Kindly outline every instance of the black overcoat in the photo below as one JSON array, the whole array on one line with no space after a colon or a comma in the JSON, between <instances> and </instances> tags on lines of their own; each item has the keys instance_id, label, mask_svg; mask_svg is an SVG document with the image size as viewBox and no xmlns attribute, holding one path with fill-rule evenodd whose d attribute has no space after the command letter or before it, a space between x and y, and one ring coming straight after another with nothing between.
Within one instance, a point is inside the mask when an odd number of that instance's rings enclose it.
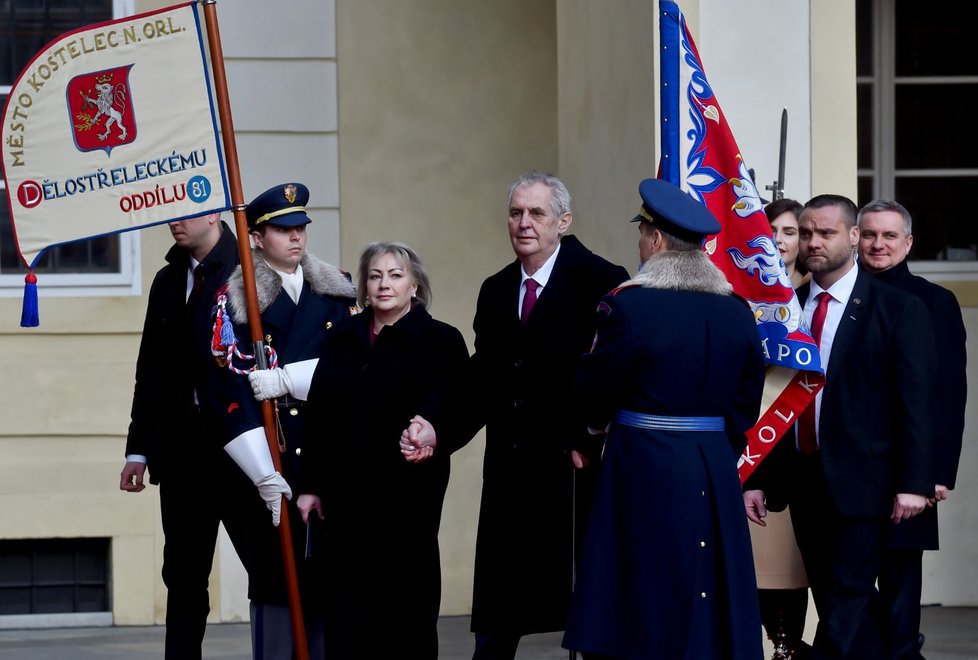
<instances>
[{"instance_id":1,"label":"black overcoat","mask_svg":"<svg viewBox=\"0 0 978 660\"><path fill-rule=\"evenodd\" d=\"M189 313L186 302L190 257L186 250L174 244L165 257L168 264L158 271L151 286L137 362L131 419L126 446L126 455L137 454L146 456L150 482L157 485L171 473L180 477L181 463L215 457L223 464L220 419L209 404L211 388L207 387L207 373L213 361L209 349L211 327L209 303L239 262L236 238L223 221L221 237L201 264L204 273L200 301ZM212 429L214 445L206 449L186 446L182 441L198 409L206 412L201 422ZM200 408L194 406L195 390L199 398Z\"/></svg>"},{"instance_id":2,"label":"black overcoat","mask_svg":"<svg viewBox=\"0 0 978 660\"><path fill-rule=\"evenodd\" d=\"M518 307L521 282L520 263L516 260L482 283L474 322L475 346L465 389L466 438L485 425L486 437L482 493L475 562L472 628L474 632L503 631L525 634L564 629L571 590L574 499L573 469L568 450L589 444L585 425L570 396L579 358L592 344L595 326L594 311L601 296L627 279L627 271L590 252L574 236L563 237L553 271L526 324L520 322ZM581 519L595 480L594 468L579 472L577 513ZM577 534L583 536L583 524L578 521Z\"/></svg>"},{"instance_id":3,"label":"black overcoat","mask_svg":"<svg viewBox=\"0 0 978 660\"><path fill-rule=\"evenodd\" d=\"M320 584L308 586L321 591L328 600L326 642L329 657L359 657L366 643L371 657L436 658L438 649L436 627L440 601L440 568L438 534L443 500L449 477L450 452L439 448L428 462L409 464L399 450L400 435L414 415L441 402L465 365L469 354L459 330L432 318L423 306L416 306L393 325L383 327L372 346L369 339L374 317L370 308L336 329L325 344L309 397L300 492L319 494L325 511L324 536L320 539L324 570ZM459 441L440 435L438 440L448 448Z\"/></svg>"},{"instance_id":4,"label":"black overcoat","mask_svg":"<svg viewBox=\"0 0 978 660\"><path fill-rule=\"evenodd\" d=\"M933 427L935 483L954 489L962 445L967 395L966 348L966 333L960 307L952 292L921 277L912 275L905 261L876 275L877 278L921 299L928 311L936 338L937 376L934 398L938 410ZM891 528L889 546L899 549L937 550L939 546L937 506L926 508L922 513Z\"/></svg>"}]
</instances>

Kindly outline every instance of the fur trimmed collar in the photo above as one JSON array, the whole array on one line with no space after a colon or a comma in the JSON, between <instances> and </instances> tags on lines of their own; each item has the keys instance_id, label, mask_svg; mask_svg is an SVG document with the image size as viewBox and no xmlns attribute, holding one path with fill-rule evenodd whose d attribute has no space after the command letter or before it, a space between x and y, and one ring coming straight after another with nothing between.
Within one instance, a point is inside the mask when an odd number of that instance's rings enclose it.
<instances>
[{"instance_id":1,"label":"fur trimmed collar","mask_svg":"<svg viewBox=\"0 0 978 660\"><path fill-rule=\"evenodd\" d=\"M346 274L337 268L307 253L300 262L303 272L303 279L308 282L314 294L356 299L356 291ZM283 286L281 278L267 263L258 250L252 250L259 308L260 313L264 313L282 291ZM246 300L241 268L239 265L228 279L228 296L232 321L237 324L247 323Z\"/></svg>"},{"instance_id":2,"label":"fur trimmed collar","mask_svg":"<svg viewBox=\"0 0 978 660\"><path fill-rule=\"evenodd\" d=\"M654 256L644 265L641 272L622 286L635 285L652 288L700 292L721 295L729 295L732 291L732 287L722 272L710 260L702 250L677 252L669 250Z\"/></svg>"}]
</instances>

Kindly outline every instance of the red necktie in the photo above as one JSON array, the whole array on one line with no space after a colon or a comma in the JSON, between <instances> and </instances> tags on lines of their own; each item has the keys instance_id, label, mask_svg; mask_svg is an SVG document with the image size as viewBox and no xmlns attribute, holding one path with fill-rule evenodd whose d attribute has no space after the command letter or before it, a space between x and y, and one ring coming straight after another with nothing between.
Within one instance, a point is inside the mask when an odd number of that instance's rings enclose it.
<instances>
[{"instance_id":1,"label":"red necktie","mask_svg":"<svg viewBox=\"0 0 978 660\"><path fill-rule=\"evenodd\" d=\"M520 318L522 323L525 324L537 299L537 290L540 284L531 278L525 281L526 291L522 303Z\"/></svg>"},{"instance_id":2,"label":"red necktie","mask_svg":"<svg viewBox=\"0 0 978 660\"><path fill-rule=\"evenodd\" d=\"M815 425L816 415L816 409L815 398L813 398L809 406L802 414L798 423L798 447L803 453L808 454L815 452L818 448ZM820 347L822 332L831 295L824 291L816 296L817 306L812 317L811 328L811 333L816 345ZM828 365L823 364L823 369Z\"/></svg>"}]
</instances>

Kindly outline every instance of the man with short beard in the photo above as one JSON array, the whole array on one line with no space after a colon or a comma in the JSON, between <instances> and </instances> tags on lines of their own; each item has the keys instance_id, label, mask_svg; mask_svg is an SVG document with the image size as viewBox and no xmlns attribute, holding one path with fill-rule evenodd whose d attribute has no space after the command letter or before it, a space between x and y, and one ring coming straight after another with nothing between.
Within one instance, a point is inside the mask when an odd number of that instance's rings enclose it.
<instances>
[{"instance_id":1,"label":"man with short beard","mask_svg":"<svg viewBox=\"0 0 978 660\"><path fill-rule=\"evenodd\" d=\"M935 503L948 498L948 491L954 488L962 444L967 394L966 351L966 333L959 304L952 292L910 272L906 260L913 243L912 219L908 210L895 201L875 200L861 209L858 216L860 266L880 280L918 297L927 308L936 334L937 366L938 374L934 399L939 411L933 431L935 488L932 496ZM919 632L922 579L922 551L939 549L937 506L926 509L920 516L891 529L879 582L885 615L885 630L893 657L919 659L923 639Z\"/></svg>"},{"instance_id":2,"label":"man with short beard","mask_svg":"<svg viewBox=\"0 0 978 660\"><path fill-rule=\"evenodd\" d=\"M816 658L889 658L880 627L879 595L876 586L889 527L921 513L934 490L931 395L935 383L934 346L918 339L931 332L926 310L921 301L881 282L856 267L854 253L858 240L855 205L847 197L822 194L807 202L800 219L800 255L813 280L797 292L804 305L802 320L817 341L826 375L825 386L796 424L796 437L787 436L774 461L755 482L789 503L795 531L820 619L813 646ZM759 524L766 513L763 489L744 492L748 516Z\"/></svg>"}]
</instances>

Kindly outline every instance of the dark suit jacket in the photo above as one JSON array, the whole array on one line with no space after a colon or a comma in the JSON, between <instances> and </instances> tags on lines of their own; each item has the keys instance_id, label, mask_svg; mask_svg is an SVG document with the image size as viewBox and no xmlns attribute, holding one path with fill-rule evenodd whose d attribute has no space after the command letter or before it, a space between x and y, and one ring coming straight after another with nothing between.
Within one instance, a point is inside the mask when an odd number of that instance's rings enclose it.
<instances>
[{"instance_id":1,"label":"dark suit jacket","mask_svg":"<svg viewBox=\"0 0 978 660\"><path fill-rule=\"evenodd\" d=\"M935 345L937 353L937 382L932 398L936 401L937 415L932 429L935 483L954 488L964 429L964 415L967 396L966 349L966 333L959 304L952 292L910 272L905 261L896 266L875 275L878 279L920 298L928 310L936 338ZM937 507L927 509L915 518L902 522L891 530L890 546L895 548L935 550L939 548Z\"/></svg>"},{"instance_id":2,"label":"dark suit jacket","mask_svg":"<svg viewBox=\"0 0 978 660\"><path fill-rule=\"evenodd\" d=\"M860 271L835 336L821 405L819 434L821 458L830 492L837 507L845 516L873 516L890 514L895 493L932 494L934 484L932 439L934 420L932 404L935 379L935 360L933 343L919 340L932 332L925 307L919 300ZM797 290L800 301L808 300L809 284Z\"/></svg>"},{"instance_id":3,"label":"dark suit jacket","mask_svg":"<svg viewBox=\"0 0 978 660\"><path fill-rule=\"evenodd\" d=\"M571 399L578 358L589 350L595 333L595 311L602 296L628 278L627 271L591 253L572 235L563 239L550 279L540 295L526 324L519 322L520 262L514 261L482 283L474 322L476 351L470 361L465 388L457 388L464 399L447 408L460 410L461 431L445 434L466 441L485 424L487 429L482 498L476 551L472 627L477 632L496 630L529 633L559 630L564 628L571 589L572 470L568 449L588 443L585 420ZM430 418L437 429L453 422L442 412ZM583 483L594 475L578 475L578 491L588 489Z\"/></svg>"},{"instance_id":4,"label":"dark suit jacket","mask_svg":"<svg viewBox=\"0 0 978 660\"><path fill-rule=\"evenodd\" d=\"M182 441L191 422L195 389L200 398L201 409L209 409L204 400L209 395L206 374L214 360L209 351L211 300L239 262L236 238L226 224L222 223L223 232L217 244L201 263L204 271L201 294L194 309L188 311L186 303L188 273L190 258L186 250L174 245L166 255L167 264L156 275L150 290L144 326L137 361L131 418L126 447L126 455L139 454L146 456L151 483L158 484L175 467L199 451L199 448L185 447ZM208 415L204 422L212 421L217 429L218 419ZM218 449L224 443L214 440Z\"/></svg>"}]
</instances>

